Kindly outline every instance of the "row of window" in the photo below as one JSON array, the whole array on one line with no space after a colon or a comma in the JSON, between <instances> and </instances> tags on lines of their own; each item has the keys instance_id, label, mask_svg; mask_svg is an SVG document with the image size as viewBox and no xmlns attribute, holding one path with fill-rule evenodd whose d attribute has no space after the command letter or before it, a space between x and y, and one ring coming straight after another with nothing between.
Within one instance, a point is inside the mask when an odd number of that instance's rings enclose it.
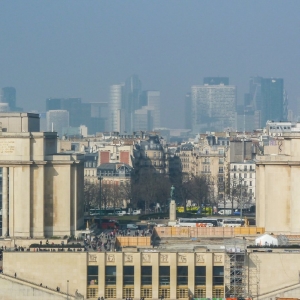
<instances>
[{"instance_id":1,"label":"row of window","mask_svg":"<svg viewBox=\"0 0 300 300\"><path fill-rule=\"evenodd\" d=\"M105 285L117 285L117 266L105 266ZM170 266L159 266L159 286L170 286ZM99 266L88 266L87 279L88 286L91 285L97 285L99 281ZM134 285L134 266L123 266L123 285ZM141 266L141 285L152 285L152 266ZM188 285L188 266L177 266L177 285ZM195 285L206 285L206 266L195 266ZM213 285L224 285L224 266L213 266Z\"/></svg>"},{"instance_id":2,"label":"row of window","mask_svg":"<svg viewBox=\"0 0 300 300\"><path fill-rule=\"evenodd\" d=\"M97 163L95 162L85 162L85 167L88 168L93 168L91 167L96 168L97 167Z\"/></svg>"},{"instance_id":3,"label":"row of window","mask_svg":"<svg viewBox=\"0 0 300 300\"><path fill-rule=\"evenodd\" d=\"M253 171L255 170L255 166L249 165L244 165L243 170L246 171ZM236 165L233 166L233 171L237 171L242 170L242 167L241 166L239 167Z\"/></svg>"},{"instance_id":4,"label":"row of window","mask_svg":"<svg viewBox=\"0 0 300 300\"><path fill-rule=\"evenodd\" d=\"M188 288L179 287L177 290L177 299L188 299L190 294ZM196 286L194 293L194 298L206 298L206 288L202 286ZM142 298L152 299L152 287L141 287L140 294ZM224 289L218 286L214 286L212 292L213 298L224 298ZM159 287L159 296L164 299L170 299L170 288L166 287ZM116 298L116 287L105 287L105 298ZM123 298L134 298L134 287L123 287ZM87 292L87 298L97 298L98 294L98 287L88 287Z\"/></svg>"},{"instance_id":5,"label":"row of window","mask_svg":"<svg viewBox=\"0 0 300 300\"><path fill-rule=\"evenodd\" d=\"M247 178L247 173L242 173L244 174L240 173L233 173L233 177L236 178ZM252 178L252 173L250 173L249 176L249 178Z\"/></svg>"}]
</instances>

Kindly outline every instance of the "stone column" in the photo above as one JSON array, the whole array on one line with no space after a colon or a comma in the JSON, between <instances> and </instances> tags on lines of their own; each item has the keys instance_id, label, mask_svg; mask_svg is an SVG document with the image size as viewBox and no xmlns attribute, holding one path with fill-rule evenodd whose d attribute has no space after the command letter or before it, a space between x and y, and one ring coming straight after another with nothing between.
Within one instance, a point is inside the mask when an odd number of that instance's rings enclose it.
<instances>
[{"instance_id":1,"label":"stone column","mask_svg":"<svg viewBox=\"0 0 300 300\"><path fill-rule=\"evenodd\" d=\"M177 299L177 253L171 253L167 255L169 256L170 271L170 299Z\"/></svg>"},{"instance_id":2,"label":"stone column","mask_svg":"<svg viewBox=\"0 0 300 300\"><path fill-rule=\"evenodd\" d=\"M2 173L2 236L7 236L8 234L8 224L9 218L8 213L9 209L8 200L8 167L3 167L2 170L3 170Z\"/></svg>"},{"instance_id":3,"label":"stone column","mask_svg":"<svg viewBox=\"0 0 300 300\"><path fill-rule=\"evenodd\" d=\"M116 298L119 299L123 299L123 259L124 253L122 252L123 253L118 253L112 254L110 255L114 255L115 259L116 271L117 274L116 275L117 282L116 283Z\"/></svg>"},{"instance_id":4,"label":"stone column","mask_svg":"<svg viewBox=\"0 0 300 300\"><path fill-rule=\"evenodd\" d=\"M158 299L159 297L159 264L160 254L158 253L151 253L150 255L149 253L150 261L148 261L152 263L152 299ZM148 253L147 254L148 256Z\"/></svg>"},{"instance_id":5,"label":"stone column","mask_svg":"<svg viewBox=\"0 0 300 300\"><path fill-rule=\"evenodd\" d=\"M134 292L134 298L139 299L141 298L141 254L139 253L138 255L134 255Z\"/></svg>"},{"instance_id":6,"label":"stone column","mask_svg":"<svg viewBox=\"0 0 300 300\"><path fill-rule=\"evenodd\" d=\"M213 282L213 253L206 253L205 257L206 267L206 298L212 298Z\"/></svg>"}]
</instances>

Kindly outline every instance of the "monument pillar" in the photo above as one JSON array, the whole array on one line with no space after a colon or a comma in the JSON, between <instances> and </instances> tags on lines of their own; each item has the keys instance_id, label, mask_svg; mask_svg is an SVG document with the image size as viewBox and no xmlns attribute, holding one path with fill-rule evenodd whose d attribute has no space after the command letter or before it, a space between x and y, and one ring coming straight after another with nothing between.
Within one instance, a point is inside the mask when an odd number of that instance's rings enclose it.
<instances>
[{"instance_id":1,"label":"monument pillar","mask_svg":"<svg viewBox=\"0 0 300 300\"><path fill-rule=\"evenodd\" d=\"M174 192L175 188L172 184L171 191L170 195L171 197L169 208L169 221L172 222L176 221L176 203L174 199L173 200L174 196Z\"/></svg>"}]
</instances>

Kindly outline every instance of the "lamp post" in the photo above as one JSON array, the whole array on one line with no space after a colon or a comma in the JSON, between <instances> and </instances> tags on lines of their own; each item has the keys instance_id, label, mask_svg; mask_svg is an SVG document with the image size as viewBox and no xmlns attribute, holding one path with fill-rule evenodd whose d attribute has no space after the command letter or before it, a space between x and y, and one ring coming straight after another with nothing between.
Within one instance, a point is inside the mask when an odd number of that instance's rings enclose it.
<instances>
[{"instance_id":1,"label":"lamp post","mask_svg":"<svg viewBox=\"0 0 300 300\"><path fill-rule=\"evenodd\" d=\"M67 300L69 299L69 280L67 280Z\"/></svg>"},{"instance_id":2,"label":"lamp post","mask_svg":"<svg viewBox=\"0 0 300 300\"><path fill-rule=\"evenodd\" d=\"M98 178L99 182L99 202L100 216L101 216L102 199L102 182L103 178L100 174L101 174L100 172Z\"/></svg>"},{"instance_id":3,"label":"lamp post","mask_svg":"<svg viewBox=\"0 0 300 300\"><path fill-rule=\"evenodd\" d=\"M243 211L242 213L243 205L243 199L242 190L242 186L243 178L240 178L240 217L242 221Z\"/></svg>"}]
</instances>

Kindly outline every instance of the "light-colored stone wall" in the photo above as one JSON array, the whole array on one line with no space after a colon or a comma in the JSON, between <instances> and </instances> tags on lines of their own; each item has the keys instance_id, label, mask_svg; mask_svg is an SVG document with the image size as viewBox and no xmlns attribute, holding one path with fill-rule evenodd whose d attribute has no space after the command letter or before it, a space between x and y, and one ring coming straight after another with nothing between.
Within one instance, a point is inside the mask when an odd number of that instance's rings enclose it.
<instances>
[{"instance_id":1,"label":"light-colored stone wall","mask_svg":"<svg viewBox=\"0 0 300 300\"><path fill-rule=\"evenodd\" d=\"M250 286L250 295L256 296L258 291L260 296L272 292L274 293L278 290L294 285L299 283L300 259L300 253L287 253L282 252L278 253L258 252L254 252L249 254L249 273L256 272L257 278L257 284ZM299 298L300 295L298 290L298 294L292 297ZM261 299L261 296L258 298Z\"/></svg>"},{"instance_id":2,"label":"light-colored stone wall","mask_svg":"<svg viewBox=\"0 0 300 300\"><path fill-rule=\"evenodd\" d=\"M41 283L44 286L55 289L59 287L62 292L67 292L67 280L69 280L69 293L74 295L76 291L85 296L86 294L87 266L87 253L79 253L57 252L53 253L33 252L4 252L3 269L4 273L12 276L16 273L18 278L27 280L37 284Z\"/></svg>"},{"instance_id":3,"label":"light-colored stone wall","mask_svg":"<svg viewBox=\"0 0 300 300\"><path fill-rule=\"evenodd\" d=\"M56 154L57 140L56 134L50 133L32 133L28 132L14 133L9 133L3 132L0 136L0 167L6 168L4 174L4 184L2 192L5 202L5 215L3 214L4 225L3 236L8 234L12 237L50 237L55 235L61 236L75 234L75 231L83 226L83 158L79 155L61 155Z\"/></svg>"},{"instance_id":4,"label":"light-colored stone wall","mask_svg":"<svg viewBox=\"0 0 300 300\"><path fill-rule=\"evenodd\" d=\"M278 150L278 154L258 156L256 160L256 181L257 227L265 227L266 232L293 234L300 234L300 221L299 217L300 209L299 195L300 191L299 179L300 173L300 136L299 133L296 135L290 134L280 138L277 142Z\"/></svg>"},{"instance_id":5,"label":"light-colored stone wall","mask_svg":"<svg viewBox=\"0 0 300 300\"><path fill-rule=\"evenodd\" d=\"M195 290L195 266L206 266L206 297L212 298L213 280L213 266L224 266L225 260L224 253L200 252L139 252L103 252L99 253L41 252L4 252L4 263L3 265L4 273L12 275L16 272L18 278L22 278L33 282L40 283L52 288L60 287L62 291L66 291L67 280L69 280L69 289L70 293L74 294L76 290L85 296L88 288L87 273L87 266L98 266L98 297L105 296L105 266L116 266L116 286L117 299L123 299L123 266L134 266L134 298L139 299L141 296L141 266L152 266L152 299L159 299L159 266L170 266L170 299L176 299L177 285L177 266L188 266L188 289L193 294Z\"/></svg>"},{"instance_id":6,"label":"light-colored stone wall","mask_svg":"<svg viewBox=\"0 0 300 300\"><path fill-rule=\"evenodd\" d=\"M57 293L48 289L44 287L38 287L31 284L25 283L16 279L8 278L6 276L0 275L0 299L7 300L62 300L67 299L67 295ZM69 295L70 300L75 298Z\"/></svg>"}]
</instances>

